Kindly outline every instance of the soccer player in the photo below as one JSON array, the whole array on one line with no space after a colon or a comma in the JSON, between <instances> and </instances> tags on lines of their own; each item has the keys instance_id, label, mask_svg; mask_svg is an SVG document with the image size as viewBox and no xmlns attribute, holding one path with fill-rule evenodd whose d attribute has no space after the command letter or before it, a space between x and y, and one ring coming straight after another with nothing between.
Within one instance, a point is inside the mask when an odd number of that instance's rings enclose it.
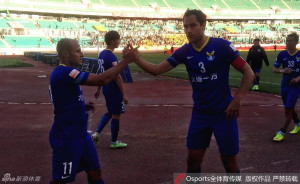
<instances>
[{"instance_id":1,"label":"soccer player","mask_svg":"<svg viewBox=\"0 0 300 184\"><path fill-rule=\"evenodd\" d=\"M75 67L81 64L81 58L84 56L77 41L65 38L60 40L57 45L57 51L60 58L61 64L53 70L50 79L49 91L50 97L54 107L54 122L51 129L49 137L50 143L53 150L52 171L52 177L51 184L62 184L69 183L75 180L76 172L86 171L89 184L103 184L99 162L96 150L92 140L87 131L87 118L86 107L83 94L80 85L88 85L95 86L104 85L115 79L126 65L136 58L134 49L130 49L130 54L125 58L115 67L99 75L78 71Z\"/></svg>"},{"instance_id":2,"label":"soccer player","mask_svg":"<svg viewBox=\"0 0 300 184\"><path fill-rule=\"evenodd\" d=\"M187 138L188 157L187 160L187 173L197 173L201 172L201 166L205 152L209 146L213 132L217 141L223 164L227 173L235 173L239 172L239 168L236 157L239 151L239 144L237 120L239 113L241 100L250 88L254 75L250 67L240 56L233 44L220 38L213 38L205 35L206 20L206 16L201 10L189 10L188 8L183 17L184 30L189 42L174 52L167 60L157 64L153 64L140 58L135 63L147 72L153 75L158 75L171 70L180 64L185 64L193 91L193 97L194 105ZM243 74L241 86L232 98L231 93L229 86L229 73L230 65ZM126 56L126 50L122 53Z\"/></svg>"},{"instance_id":3,"label":"soccer player","mask_svg":"<svg viewBox=\"0 0 300 184\"><path fill-rule=\"evenodd\" d=\"M259 90L260 73L262 68L262 61L263 59L267 67L269 64L268 58L265 51L263 47L260 46L259 41L261 40L257 39L254 39L254 44L249 50L246 61L249 63L252 69L255 74L255 81L254 79L252 90Z\"/></svg>"},{"instance_id":4,"label":"soccer player","mask_svg":"<svg viewBox=\"0 0 300 184\"><path fill-rule=\"evenodd\" d=\"M124 104L128 104L128 100L121 76L119 74L116 79L107 84L103 86L103 94L105 98L106 102L107 112L101 118L95 133L92 136L93 140L97 145L99 142L99 135L111 118L111 141L110 148L123 148L127 146L127 144L122 142L118 140L119 127L121 114L124 113ZM105 71L113 67L118 65L118 61L117 57L113 53L114 49L119 47L120 41L120 36L118 32L114 31L110 31L105 34L105 41L107 45L106 49L102 51L99 55L98 59L102 65L102 70ZM95 99L99 97L101 87L99 86L97 91L95 95Z\"/></svg>"},{"instance_id":5,"label":"soccer player","mask_svg":"<svg viewBox=\"0 0 300 184\"><path fill-rule=\"evenodd\" d=\"M285 113L285 120L281 129L277 133L273 140L279 142L284 139L284 135L292 119L293 119L295 124L294 129L289 134L297 134L300 130L300 122L298 118L297 114L295 110L295 106L300 93L300 51L295 47L299 42L299 37L296 33L292 33L287 36L286 43L286 50L282 51L278 54L276 62L274 63L274 67L273 71L276 73L282 73L283 75L281 83L281 92L282 100L284 105ZM282 69L280 68L282 65Z\"/></svg>"}]
</instances>

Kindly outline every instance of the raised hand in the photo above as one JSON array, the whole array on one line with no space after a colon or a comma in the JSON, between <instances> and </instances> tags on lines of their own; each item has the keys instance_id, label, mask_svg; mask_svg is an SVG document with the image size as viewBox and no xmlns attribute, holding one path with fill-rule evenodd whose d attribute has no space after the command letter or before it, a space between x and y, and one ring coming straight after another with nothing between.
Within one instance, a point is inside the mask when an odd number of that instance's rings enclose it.
<instances>
[{"instance_id":1,"label":"raised hand","mask_svg":"<svg viewBox=\"0 0 300 184\"><path fill-rule=\"evenodd\" d=\"M238 98L234 98L231 102L227 108L225 112L226 112L227 119L231 120L232 119L238 118L239 116L240 104L240 100Z\"/></svg>"},{"instance_id":2,"label":"raised hand","mask_svg":"<svg viewBox=\"0 0 300 184\"><path fill-rule=\"evenodd\" d=\"M94 114L95 110L95 107L93 102L88 102L90 103L86 104L86 111L92 111Z\"/></svg>"},{"instance_id":3,"label":"raised hand","mask_svg":"<svg viewBox=\"0 0 300 184\"><path fill-rule=\"evenodd\" d=\"M122 54L123 59L124 59L130 63L136 60L137 60L140 55L139 51L138 50L139 46L135 47L137 48L132 48L134 47L129 43L130 44L126 44L128 45L123 49Z\"/></svg>"},{"instance_id":4,"label":"raised hand","mask_svg":"<svg viewBox=\"0 0 300 184\"><path fill-rule=\"evenodd\" d=\"M292 72L292 68L287 68L289 67L285 68L281 70L280 69L280 73L291 73Z\"/></svg>"},{"instance_id":5,"label":"raised hand","mask_svg":"<svg viewBox=\"0 0 300 184\"><path fill-rule=\"evenodd\" d=\"M291 79L289 83L289 85L293 86L297 84L300 80L300 78L298 77Z\"/></svg>"}]
</instances>

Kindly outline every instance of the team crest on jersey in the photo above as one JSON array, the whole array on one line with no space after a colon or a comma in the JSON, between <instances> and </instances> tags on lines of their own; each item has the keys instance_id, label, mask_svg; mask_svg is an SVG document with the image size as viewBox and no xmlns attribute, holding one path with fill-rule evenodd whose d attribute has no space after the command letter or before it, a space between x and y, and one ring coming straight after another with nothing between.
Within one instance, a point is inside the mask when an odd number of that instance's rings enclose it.
<instances>
[{"instance_id":1,"label":"team crest on jersey","mask_svg":"<svg viewBox=\"0 0 300 184\"><path fill-rule=\"evenodd\" d=\"M214 55L215 51L210 52L212 53L206 52L206 53L208 57L206 58L210 61L214 60L215 56Z\"/></svg>"},{"instance_id":2,"label":"team crest on jersey","mask_svg":"<svg viewBox=\"0 0 300 184\"><path fill-rule=\"evenodd\" d=\"M296 57L296 62L300 62L300 57Z\"/></svg>"},{"instance_id":3,"label":"team crest on jersey","mask_svg":"<svg viewBox=\"0 0 300 184\"><path fill-rule=\"evenodd\" d=\"M81 71L79 71L75 69L74 69L69 73L69 77L70 75L74 80L80 72Z\"/></svg>"}]
</instances>

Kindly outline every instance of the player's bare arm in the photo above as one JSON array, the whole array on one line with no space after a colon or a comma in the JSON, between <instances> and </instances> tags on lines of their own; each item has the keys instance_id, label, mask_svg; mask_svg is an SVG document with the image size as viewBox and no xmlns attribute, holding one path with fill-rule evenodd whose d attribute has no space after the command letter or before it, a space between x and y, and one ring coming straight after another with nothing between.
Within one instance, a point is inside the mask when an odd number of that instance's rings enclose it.
<instances>
[{"instance_id":1,"label":"player's bare arm","mask_svg":"<svg viewBox=\"0 0 300 184\"><path fill-rule=\"evenodd\" d=\"M292 69L287 67L288 68L284 68L284 69L274 67L273 70L274 73L291 73L292 71Z\"/></svg>"},{"instance_id":2,"label":"player's bare arm","mask_svg":"<svg viewBox=\"0 0 300 184\"><path fill-rule=\"evenodd\" d=\"M164 73L173 69L173 66L170 65L169 62L165 61L163 61L159 64L154 64L141 58L139 53L136 54L139 56L135 61L136 64L146 72L150 74L155 76L160 74ZM125 57L126 57L130 48L132 48L133 47L129 45L128 47L124 48L123 53L122 51L122 56ZM137 49L138 49L138 47L134 48Z\"/></svg>"},{"instance_id":3,"label":"player's bare arm","mask_svg":"<svg viewBox=\"0 0 300 184\"><path fill-rule=\"evenodd\" d=\"M289 83L290 85L294 85L300 81L300 76L298 77L296 77L292 79L291 80Z\"/></svg>"},{"instance_id":4,"label":"player's bare arm","mask_svg":"<svg viewBox=\"0 0 300 184\"><path fill-rule=\"evenodd\" d=\"M97 100L100 95L101 87L101 86L102 85L98 86L97 90L94 95L94 96Z\"/></svg>"},{"instance_id":5,"label":"player's bare arm","mask_svg":"<svg viewBox=\"0 0 300 184\"><path fill-rule=\"evenodd\" d=\"M115 79L124 68L130 63L136 60L137 50L135 49L129 49L129 51L127 55L123 59L117 66L111 68L100 75L91 73L88 78L85 84L85 85L94 86L102 86L107 84L111 81Z\"/></svg>"},{"instance_id":6,"label":"player's bare arm","mask_svg":"<svg viewBox=\"0 0 300 184\"><path fill-rule=\"evenodd\" d=\"M239 116L240 104L241 100L245 95L248 91L250 87L251 86L255 76L250 66L246 63L244 63L242 67L240 66L233 65L234 68L238 71L242 73L243 75L240 87L235 94L233 99L229 105L226 110L228 120L229 119L238 118Z\"/></svg>"},{"instance_id":7,"label":"player's bare arm","mask_svg":"<svg viewBox=\"0 0 300 184\"><path fill-rule=\"evenodd\" d=\"M128 96L127 96L123 81L121 76L119 74L116 78L116 82L121 91L122 95L123 95L123 99L125 104L128 104Z\"/></svg>"},{"instance_id":8,"label":"player's bare arm","mask_svg":"<svg viewBox=\"0 0 300 184\"><path fill-rule=\"evenodd\" d=\"M154 64L147 61L141 58L138 58L135 62L138 66L148 73L155 76L169 71L173 69L173 67L169 62L165 61L164 61L159 64Z\"/></svg>"}]
</instances>

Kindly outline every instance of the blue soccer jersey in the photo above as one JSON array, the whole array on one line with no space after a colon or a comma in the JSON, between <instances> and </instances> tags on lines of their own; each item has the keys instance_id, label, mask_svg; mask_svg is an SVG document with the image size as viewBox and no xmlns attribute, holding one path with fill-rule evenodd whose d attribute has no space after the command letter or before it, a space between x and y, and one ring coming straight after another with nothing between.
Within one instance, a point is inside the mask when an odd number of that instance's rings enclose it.
<instances>
[{"instance_id":1,"label":"blue soccer jersey","mask_svg":"<svg viewBox=\"0 0 300 184\"><path fill-rule=\"evenodd\" d=\"M284 50L279 53L276 60L274 64L275 67L278 68L281 66L283 67L281 68L287 68L287 67L292 69L292 72L290 73L284 73L282 79L282 86L288 86L291 79L296 77L300 76L300 51L298 50L295 54L291 55L289 54L287 50ZM299 83L296 85L300 87L300 83Z\"/></svg>"},{"instance_id":2,"label":"blue soccer jersey","mask_svg":"<svg viewBox=\"0 0 300 184\"><path fill-rule=\"evenodd\" d=\"M187 44L175 51L173 55L166 60L174 67L180 64L185 64L193 91L193 97L194 105L193 110L197 111L201 114L206 115L210 115L223 113L228 106L232 99L231 92L229 86L229 76L230 64L234 61L237 56L239 56L239 52L235 48L232 43L220 38L210 38L208 37L202 48L198 49L193 47L192 43Z\"/></svg>"},{"instance_id":3,"label":"blue soccer jersey","mask_svg":"<svg viewBox=\"0 0 300 184\"><path fill-rule=\"evenodd\" d=\"M61 138L75 138L82 137L86 136L87 132L87 116L85 104L84 99L80 85L85 83L88 78L89 73L83 72L73 68L60 65L53 71L50 78L50 82L49 91L52 102L54 106L54 115L55 113L54 122L52 128L50 132L50 137Z\"/></svg>"},{"instance_id":4,"label":"blue soccer jersey","mask_svg":"<svg viewBox=\"0 0 300 184\"><path fill-rule=\"evenodd\" d=\"M111 68L116 64L118 63L118 59L117 58L110 49L104 49L99 55L98 59L102 65L104 71L105 71ZM103 93L113 93L117 95L121 94L121 91L118 85L117 84L116 80L112 80L112 81L104 86L103 87Z\"/></svg>"}]
</instances>

